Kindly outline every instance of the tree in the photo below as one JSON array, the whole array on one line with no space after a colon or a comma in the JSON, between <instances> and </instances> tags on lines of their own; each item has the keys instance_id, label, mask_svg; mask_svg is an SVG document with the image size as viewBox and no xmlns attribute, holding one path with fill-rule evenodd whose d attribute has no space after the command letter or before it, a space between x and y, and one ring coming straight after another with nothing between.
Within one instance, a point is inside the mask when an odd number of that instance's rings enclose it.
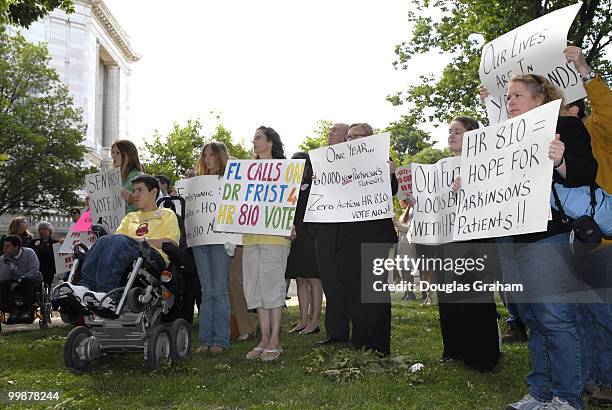
<instances>
[{"instance_id":1,"label":"tree","mask_svg":"<svg viewBox=\"0 0 612 410\"><path fill-rule=\"evenodd\" d=\"M432 147L428 147L412 155L407 155L401 165L407 165L411 163L428 164L433 164L437 162L441 159L452 156L451 151L447 148L440 150Z\"/></svg>"},{"instance_id":2,"label":"tree","mask_svg":"<svg viewBox=\"0 0 612 410\"><path fill-rule=\"evenodd\" d=\"M56 72L47 66L50 60L46 46L29 44L20 33L12 37L0 30L0 158L0 211L0 215L10 210L47 212L51 209L63 210L77 202L75 191L83 186L86 169L82 166L85 150L82 144L86 130L80 110L75 109L67 87L61 83Z\"/></svg>"},{"instance_id":3,"label":"tree","mask_svg":"<svg viewBox=\"0 0 612 410\"><path fill-rule=\"evenodd\" d=\"M405 157L417 154L420 151L432 145L430 142L431 136L426 132L418 128L415 116L409 115L404 115L399 121L391 123L385 130L390 132L391 147L391 151L397 153L398 160L401 164Z\"/></svg>"},{"instance_id":4,"label":"tree","mask_svg":"<svg viewBox=\"0 0 612 410\"><path fill-rule=\"evenodd\" d=\"M328 120L319 120L314 131L313 130L314 136L306 137L304 141L298 146L300 150L307 152L311 150L319 148L328 145L328 138L330 130L333 125L333 122Z\"/></svg>"},{"instance_id":5,"label":"tree","mask_svg":"<svg viewBox=\"0 0 612 410\"><path fill-rule=\"evenodd\" d=\"M251 158L252 156L249 150L240 143L235 143L232 139L231 132L221 124L219 117L217 117L218 123L213 134L206 137L203 133L203 126L199 120L188 120L186 125L182 127L175 122L172 131L164 138L158 131L154 131L152 142L144 141L143 156L146 170L150 175L165 175L170 179L172 185L178 180L182 178L188 168L194 168L205 144L213 140L225 143L231 156L241 159Z\"/></svg>"},{"instance_id":6,"label":"tree","mask_svg":"<svg viewBox=\"0 0 612 410\"><path fill-rule=\"evenodd\" d=\"M32 23L46 15L56 8L59 8L67 13L74 13L74 0L0 0L0 25L8 24L21 26L27 29Z\"/></svg>"},{"instance_id":7,"label":"tree","mask_svg":"<svg viewBox=\"0 0 612 410\"><path fill-rule=\"evenodd\" d=\"M480 56L480 45L473 34L480 33L486 43L515 28L543 15L572 4L576 0L522 0L504 1L478 0L457 0L452 2L441 0L411 0L412 6L407 19L415 26L411 39L396 46L397 59L393 65L398 69L407 69L411 59L415 55L436 50L451 54L451 62L445 67L441 78L437 79L430 75L421 76L421 84L409 87L407 91L387 97L394 106L406 102L410 107L408 111L417 121L434 120L445 122L458 112L486 121L486 115L477 97L479 80L478 75ZM612 79L612 65L603 54L604 48L611 44L612 18L612 0L583 0L583 4L574 23L568 32L568 39L574 44L584 49L588 64L606 76L608 81ZM442 14L440 19L434 20L427 12L428 7L434 7Z\"/></svg>"}]
</instances>

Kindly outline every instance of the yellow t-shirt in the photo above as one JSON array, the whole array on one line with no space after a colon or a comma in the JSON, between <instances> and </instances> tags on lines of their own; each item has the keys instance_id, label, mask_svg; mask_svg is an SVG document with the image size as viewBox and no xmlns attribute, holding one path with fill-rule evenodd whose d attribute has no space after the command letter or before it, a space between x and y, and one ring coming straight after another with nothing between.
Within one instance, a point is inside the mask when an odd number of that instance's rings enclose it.
<instances>
[{"instance_id":1,"label":"yellow t-shirt","mask_svg":"<svg viewBox=\"0 0 612 410\"><path fill-rule=\"evenodd\" d=\"M165 238L172 239L178 246L180 239L180 230L176 214L169 209L160 209L148 212L138 211L128 213L122 220L115 234L122 234L137 239L150 239L155 240ZM169 263L169 257L160 249L156 248L159 252L167 264Z\"/></svg>"},{"instance_id":2,"label":"yellow t-shirt","mask_svg":"<svg viewBox=\"0 0 612 410\"><path fill-rule=\"evenodd\" d=\"M243 245L256 245L260 244L267 245L280 245L289 246L291 245L291 241L281 236L270 235L256 234L243 234Z\"/></svg>"}]
</instances>

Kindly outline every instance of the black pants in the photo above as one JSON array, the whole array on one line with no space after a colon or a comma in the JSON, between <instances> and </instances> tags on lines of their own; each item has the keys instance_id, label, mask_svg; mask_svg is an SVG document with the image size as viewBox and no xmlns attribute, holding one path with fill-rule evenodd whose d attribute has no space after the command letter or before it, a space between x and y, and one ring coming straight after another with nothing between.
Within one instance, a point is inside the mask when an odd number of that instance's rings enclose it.
<instances>
[{"instance_id":1,"label":"black pants","mask_svg":"<svg viewBox=\"0 0 612 410\"><path fill-rule=\"evenodd\" d=\"M11 286L14 281L0 281L0 310L10 313L16 313L17 308L13 293ZM18 287L23 303L23 309L25 313L30 310L34 303L34 288L36 281L29 278L22 278Z\"/></svg>"},{"instance_id":2,"label":"black pants","mask_svg":"<svg viewBox=\"0 0 612 410\"><path fill-rule=\"evenodd\" d=\"M349 342L350 326L349 328L348 291L348 287L344 277L340 276L339 261L340 256L336 249L336 244L337 224L320 224L316 233L315 240L315 246L317 261L320 277L326 300L325 317L325 326L328 337L343 342Z\"/></svg>"}]
</instances>

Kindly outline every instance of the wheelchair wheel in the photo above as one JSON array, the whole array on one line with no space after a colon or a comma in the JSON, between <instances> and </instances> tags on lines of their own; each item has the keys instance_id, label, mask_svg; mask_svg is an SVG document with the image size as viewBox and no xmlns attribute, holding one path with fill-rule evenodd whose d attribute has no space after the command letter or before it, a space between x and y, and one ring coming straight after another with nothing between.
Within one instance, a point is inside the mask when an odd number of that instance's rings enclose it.
<instances>
[{"instance_id":1,"label":"wheelchair wheel","mask_svg":"<svg viewBox=\"0 0 612 410\"><path fill-rule=\"evenodd\" d=\"M139 313L145 310L147 306L143 303L139 301L139 296L144 295L145 291L141 287L136 287L129 290L127 296L126 300L129 310L134 313Z\"/></svg>"},{"instance_id":2,"label":"wheelchair wheel","mask_svg":"<svg viewBox=\"0 0 612 410\"><path fill-rule=\"evenodd\" d=\"M67 368L77 371L84 371L89 363L82 357L81 351L84 346L84 344L91 335L91 330L84 326L78 326L71 330L64 345L64 362Z\"/></svg>"},{"instance_id":3,"label":"wheelchair wheel","mask_svg":"<svg viewBox=\"0 0 612 410\"><path fill-rule=\"evenodd\" d=\"M174 321L173 321L169 329L171 337L172 357L173 362L183 360L189 357L191 353L191 327L185 319L180 318Z\"/></svg>"},{"instance_id":4,"label":"wheelchair wheel","mask_svg":"<svg viewBox=\"0 0 612 410\"><path fill-rule=\"evenodd\" d=\"M42 330L48 328L51 322L51 317L52 309L50 301L49 293L44 285L41 293L40 312L41 317L39 321L39 326Z\"/></svg>"},{"instance_id":5,"label":"wheelchair wheel","mask_svg":"<svg viewBox=\"0 0 612 410\"><path fill-rule=\"evenodd\" d=\"M171 357L171 338L170 333L165 326L159 326L153 330L146 343L146 361L149 367L153 369L157 369L163 361L168 361Z\"/></svg>"}]
</instances>

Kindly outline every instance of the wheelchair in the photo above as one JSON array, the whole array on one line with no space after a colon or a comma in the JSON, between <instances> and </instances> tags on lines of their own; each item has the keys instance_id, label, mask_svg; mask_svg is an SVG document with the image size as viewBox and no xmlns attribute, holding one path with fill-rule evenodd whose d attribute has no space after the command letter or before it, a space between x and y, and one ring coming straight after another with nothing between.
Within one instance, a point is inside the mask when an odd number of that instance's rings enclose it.
<instances>
[{"instance_id":1,"label":"wheelchair","mask_svg":"<svg viewBox=\"0 0 612 410\"><path fill-rule=\"evenodd\" d=\"M51 321L52 307L50 299L50 290L47 285L43 282L42 274L38 271L38 276L34 285L34 301L33 306L29 307L32 313L32 321L24 322L22 321L10 324L6 322L6 313L2 311L0 305L0 333L2 330L2 325L25 324L29 324L38 319L39 328L44 329L48 328ZM16 303L18 312L23 312L26 308L24 305L20 289L20 280L12 282L11 286L12 292Z\"/></svg>"},{"instance_id":2,"label":"wheelchair","mask_svg":"<svg viewBox=\"0 0 612 410\"><path fill-rule=\"evenodd\" d=\"M62 299L55 293L62 284L54 289L54 303L59 309L63 321L74 324L79 316L83 317L84 325L75 326L68 335L64 345L64 363L69 369L79 372L85 370L91 362L103 356L118 353L141 352L150 368L156 369L165 361L175 362L188 358L191 353L191 325L185 317L181 317L182 307L182 296L185 292L185 283L183 278L186 270L195 269L195 263L187 251L183 217L177 215L181 232L179 247L171 243L163 243L162 250L170 257L170 266L161 272L148 261L149 246L144 243L139 243L139 255L123 282L125 285L112 291L102 298L100 307L79 305ZM67 282L74 284L78 282L81 267L87 255L87 248L80 243L75 248L75 260ZM169 199L180 201L181 215L185 215L185 200L180 197L163 197L158 202ZM98 238L106 233L104 228L95 224L92 229ZM102 308L106 297L112 298L116 303Z\"/></svg>"}]
</instances>

